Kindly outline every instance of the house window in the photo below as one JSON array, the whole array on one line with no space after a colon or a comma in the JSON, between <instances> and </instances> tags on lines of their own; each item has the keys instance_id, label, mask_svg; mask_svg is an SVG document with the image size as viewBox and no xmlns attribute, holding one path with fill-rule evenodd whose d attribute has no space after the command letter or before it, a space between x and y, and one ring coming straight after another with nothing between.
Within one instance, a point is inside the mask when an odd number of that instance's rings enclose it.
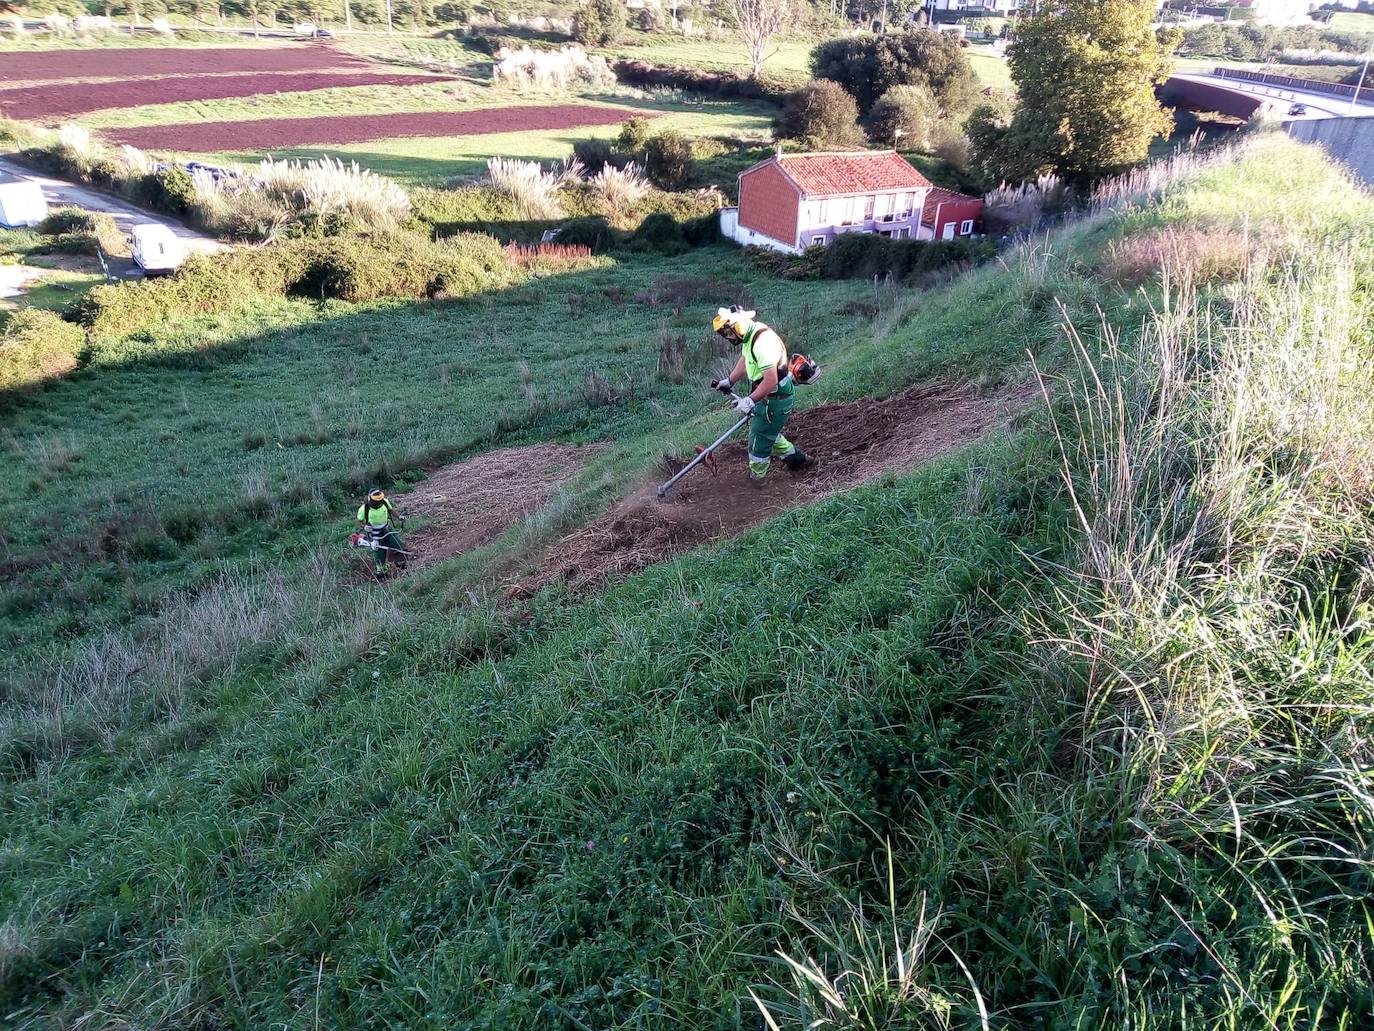
<instances>
[{"instance_id":1,"label":"house window","mask_svg":"<svg viewBox=\"0 0 1374 1031\"><path fill-rule=\"evenodd\" d=\"M863 217L865 221L874 219L875 205L875 198L871 196L864 199L864 212Z\"/></svg>"},{"instance_id":2,"label":"house window","mask_svg":"<svg viewBox=\"0 0 1374 1031\"><path fill-rule=\"evenodd\" d=\"M885 238L891 238L895 234L890 230L880 230L879 235Z\"/></svg>"},{"instance_id":3,"label":"house window","mask_svg":"<svg viewBox=\"0 0 1374 1031\"><path fill-rule=\"evenodd\" d=\"M813 236L810 241L812 246L819 245L824 245L826 241L824 236Z\"/></svg>"},{"instance_id":4,"label":"house window","mask_svg":"<svg viewBox=\"0 0 1374 1031\"><path fill-rule=\"evenodd\" d=\"M973 220L965 220L961 222L960 231L960 235L969 235L973 232L974 224Z\"/></svg>"}]
</instances>

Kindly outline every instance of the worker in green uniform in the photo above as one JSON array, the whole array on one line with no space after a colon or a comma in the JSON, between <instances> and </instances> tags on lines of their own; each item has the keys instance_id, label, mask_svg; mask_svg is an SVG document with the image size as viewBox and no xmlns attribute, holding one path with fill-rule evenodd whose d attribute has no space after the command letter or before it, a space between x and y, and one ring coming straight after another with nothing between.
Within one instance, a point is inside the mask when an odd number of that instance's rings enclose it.
<instances>
[{"instance_id":1,"label":"worker in green uniform","mask_svg":"<svg viewBox=\"0 0 1374 1031\"><path fill-rule=\"evenodd\" d=\"M793 408L795 387L785 344L776 332L755 318L756 312L733 307L719 309L712 322L713 330L727 341L741 345L741 356L729 376L711 382L712 388L730 395L735 384L749 382L749 392L736 397L731 406L744 415L749 415L748 459L750 482L756 485L764 483L772 458L778 458L788 469L797 470L807 462L807 456L783 435L783 428Z\"/></svg>"},{"instance_id":2,"label":"worker in green uniform","mask_svg":"<svg viewBox=\"0 0 1374 1031\"><path fill-rule=\"evenodd\" d=\"M397 514L382 489L373 488L357 511L357 520L362 532L377 545L374 551L376 570L379 576L384 573L388 557L395 553L398 567L404 569L407 564L407 554L403 543L393 524L393 519L402 526L405 520Z\"/></svg>"}]
</instances>

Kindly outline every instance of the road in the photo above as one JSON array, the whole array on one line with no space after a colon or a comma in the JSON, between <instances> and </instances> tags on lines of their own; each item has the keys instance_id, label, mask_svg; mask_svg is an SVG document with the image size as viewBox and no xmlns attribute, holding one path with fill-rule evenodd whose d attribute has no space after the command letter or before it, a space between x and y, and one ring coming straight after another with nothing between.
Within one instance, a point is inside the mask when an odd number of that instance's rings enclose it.
<instances>
[{"instance_id":1,"label":"road","mask_svg":"<svg viewBox=\"0 0 1374 1031\"><path fill-rule=\"evenodd\" d=\"M1352 113L1350 99L1328 94L1202 73L1176 72L1169 77L1173 80L1182 80L1241 93L1264 100L1274 106L1284 121L1295 121L1342 117L1374 117L1374 89L1362 92L1361 97ZM1306 114L1289 116L1288 111L1293 103L1302 103L1307 109Z\"/></svg>"},{"instance_id":2,"label":"road","mask_svg":"<svg viewBox=\"0 0 1374 1031\"><path fill-rule=\"evenodd\" d=\"M127 235L132 225L152 222L165 225L184 241L188 249L194 252L211 253L226 249L227 245L188 227L176 219L146 211L133 205L124 199L42 175L6 159L0 158L0 182L24 180L38 183L50 207L73 206L110 215L122 233Z\"/></svg>"}]
</instances>

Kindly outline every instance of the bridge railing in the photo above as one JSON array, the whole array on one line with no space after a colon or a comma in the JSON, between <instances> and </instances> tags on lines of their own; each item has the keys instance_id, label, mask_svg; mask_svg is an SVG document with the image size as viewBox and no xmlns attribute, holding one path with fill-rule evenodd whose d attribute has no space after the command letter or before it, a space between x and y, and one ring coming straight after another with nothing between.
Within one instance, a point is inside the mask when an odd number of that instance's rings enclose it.
<instances>
[{"instance_id":1,"label":"bridge railing","mask_svg":"<svg viewBox=\"0 0 1374 1031\"><path fill-rule=\"evenodd\" d=\"M1212 74L1218 77L1235 79L1294 90L1324 94L1349 99L1355 95L1357 87L1349 84L1337 83L1242 69L1216 67ZM1369 104L1374 103L1374 87L1365 86L1359 88L1358 102Z\"/></svg>"}]
</instances>

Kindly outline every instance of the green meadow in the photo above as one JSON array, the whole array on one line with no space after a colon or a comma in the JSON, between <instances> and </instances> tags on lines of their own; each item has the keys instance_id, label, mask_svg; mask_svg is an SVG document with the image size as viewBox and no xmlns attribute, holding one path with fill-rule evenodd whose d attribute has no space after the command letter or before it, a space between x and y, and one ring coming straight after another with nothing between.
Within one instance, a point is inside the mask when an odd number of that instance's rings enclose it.
<instances>
[{"instance_id":1,"label":"green meadow","mask_svg":"<svg viewBox=\"0 0 1374 1031\"><path fill-rule=\"evenodd\" d=\"M1370 985L1371 609L1370 200L1319 154L1280 136L1256 135L1121 184L1090 214L972 271L913 288L773 279L722 246L671 259L636 254L448 302L263 301L93 340L78 371L35 392L7 396L0 471L31 518L4 545L0 755L0 1011L13 1026L560 1028L1359 1028L1374 1015ZM580 597L557 588L522 603L505 598L505 580L728 419L705 385L724 360L704 329L716 304L747 302L827 369L802 404L863 401L936 380L991 386L1040 378L1042 397L995 434L940 461L887 476ZM608 444L567 489L485 549L381 586L360 583L341 547L360 488L412 484L441 462L542 440ZM658 359L677 336L688 366L681 383Z\"/></svg>"}]
</instances>

